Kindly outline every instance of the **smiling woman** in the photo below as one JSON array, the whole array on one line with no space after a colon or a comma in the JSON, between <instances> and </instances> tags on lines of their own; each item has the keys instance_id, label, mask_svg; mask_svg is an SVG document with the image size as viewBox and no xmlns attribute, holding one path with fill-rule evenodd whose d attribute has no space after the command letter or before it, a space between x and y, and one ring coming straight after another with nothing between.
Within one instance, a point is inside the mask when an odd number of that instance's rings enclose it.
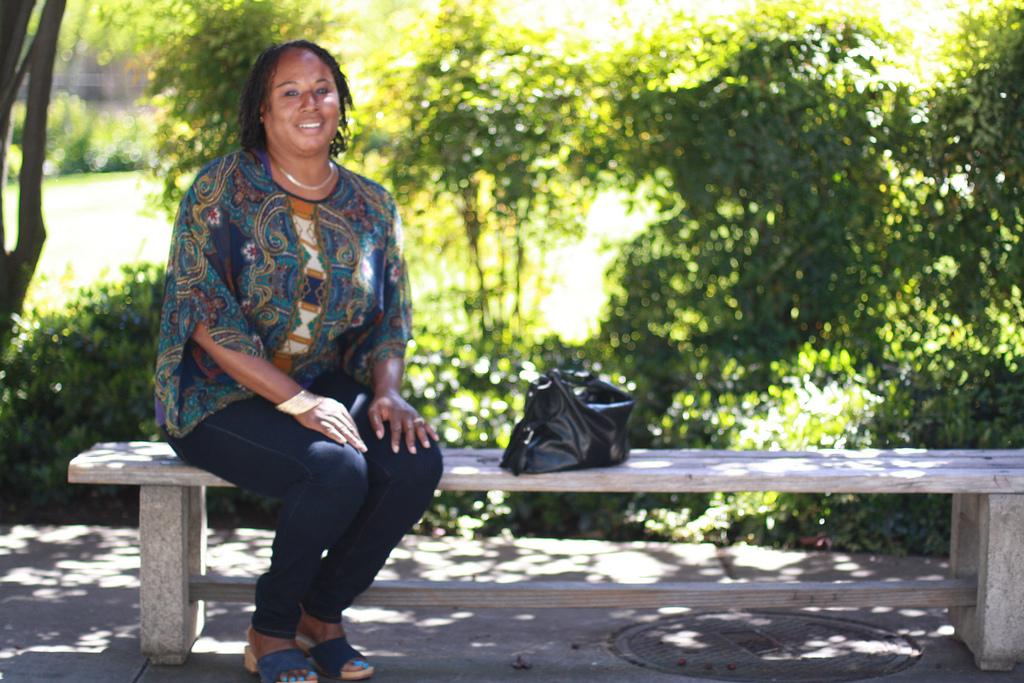
<instances>
[{"instance_id":1,"label":"smiling woman","mask_svg":"<svg viewBox=\"0 0 1024 683\"><path fill-rule=\"evenodd\" d=\"M279 61L272 80L271 94L262 108L261 116L274 169L295 187L319 194L334 177L335 166L322 156L338 128L340 112L339 96L329 70L317 57L308 51L292 50L283 55ZM308 184L300 181L285 169L290 166L301 175L316 177L322 170L326 170L326 176L321 175L322 180Z\"/></svg>"},{"instance_id":2,"label":"smiling woman","mask_svg":"<svg viewBox=\"0 0 1024 683\"><path fill-rule=\"evenodd\" d=\"M174 228L161 321L156 376L157 417L175 451L183 459L244 489L284 501L269 571L259 579L244 665L265 682L317 680L304 655L311 655L320 673L345 680L367 679L375 671L348 642L341 624L342 611L368 586L403 534L417 521L431 499L442 470L436 432L399 394L412 321L399 218L394 201L381 186L348 170L332 159L347 145L347 108L352 104L346 80L334 58L312 42L296 41L268 48L257 58L242 94L239 115L243 150L212 161L202 170L182 202Z\"/></svg>"},{"instance_id":3,"label":"smiling woman","mask_svg":"<svg viewBox=\"0 0 1024 683\"><path fill-rule=\"evenodd\" d=\"M329 158L347 149L347 108L352 106L348 85L333 57L314 44L296 40L286 49L265 53L254 67L254 72L268 72L269 78L252 79L244 93L240 119L244 148L264 148L270 156L273 178L284 187L306 192L309 199L320 199L329 194L328 184L335 178L336 168Z\"/></svg>"}]
</instances>

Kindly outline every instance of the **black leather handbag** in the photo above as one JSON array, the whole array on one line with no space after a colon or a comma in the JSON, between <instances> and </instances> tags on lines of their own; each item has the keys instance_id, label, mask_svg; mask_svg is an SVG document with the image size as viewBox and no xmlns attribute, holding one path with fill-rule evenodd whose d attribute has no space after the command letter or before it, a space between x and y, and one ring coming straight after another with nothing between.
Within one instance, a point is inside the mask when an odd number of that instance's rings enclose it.
<instances>
[{"instance_id":1,"label":"black leather handbag","mask_svg":"<svg viewBox=\"0 0 1024 683\"><path fill-rule=\"evenodd\" d=\"M628 456L627 422L635 403L632 396L611 384L586 373L575 373L552 370L530 383L525 404L524 417L514 427L509 444L504 453L500 466L516 475L523 473L544 473L565 470L608 466L622 463Z\"/></svg>"}]
</instances>

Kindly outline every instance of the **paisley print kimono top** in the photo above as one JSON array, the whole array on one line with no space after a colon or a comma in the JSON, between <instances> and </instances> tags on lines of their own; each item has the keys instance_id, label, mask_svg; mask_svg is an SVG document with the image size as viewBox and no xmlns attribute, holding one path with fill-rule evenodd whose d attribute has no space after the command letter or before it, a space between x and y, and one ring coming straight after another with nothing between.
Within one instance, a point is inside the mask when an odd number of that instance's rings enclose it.
<instances>
[{"instance_id":1,"label":"paisley print kimono top","mask_svg":"<svg viewBox=\"0 0 1024 683\"><path fill-rule=\"evenodd\" d=\"M340 167L338 183L330 195L319 202L307 202L285 192L274 182L260 154L242 150L219 159L202 169L182 202L174 226L162 309L155 380L157 418L172 436L183 436L209 415L232 402L254 395L234 381L190 338L198 323L204 323L215 342L226 348L271 361L305 387L325 371L340 369L369 386L374 364L383 359L403 356L412 328L406 271L401 250L401 225L394 202L381 186Z\"/></svg>"}]
</instances>

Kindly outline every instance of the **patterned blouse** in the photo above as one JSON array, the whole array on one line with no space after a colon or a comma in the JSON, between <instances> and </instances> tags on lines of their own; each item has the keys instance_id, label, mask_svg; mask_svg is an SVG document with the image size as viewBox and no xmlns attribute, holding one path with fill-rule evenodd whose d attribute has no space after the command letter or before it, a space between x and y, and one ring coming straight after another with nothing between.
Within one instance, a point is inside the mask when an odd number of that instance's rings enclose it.
<instances>
[{"instance_id":1,"label":"patterned blouse","mask_svg":"<svg viewBox=\"0 0 1024 683\"><path fill-rule=\"evenodd\" d=\"M325 371L340 369L369 386L375 362L404 355L412 327L406 272L401 249L401 224L393 199L380 185L340 167L337 185L329 196L315 203L284 192L271 177L264 154L242 150L219 159L202 169L182 202L174 226L162 309L155 378L157 419L172 436L183 437L203 419L232 402L254 395L233 380L190 338L198 323L204 323L213 339L223 347L269 360L305 387Z\"/></svg>"}]
</instances>

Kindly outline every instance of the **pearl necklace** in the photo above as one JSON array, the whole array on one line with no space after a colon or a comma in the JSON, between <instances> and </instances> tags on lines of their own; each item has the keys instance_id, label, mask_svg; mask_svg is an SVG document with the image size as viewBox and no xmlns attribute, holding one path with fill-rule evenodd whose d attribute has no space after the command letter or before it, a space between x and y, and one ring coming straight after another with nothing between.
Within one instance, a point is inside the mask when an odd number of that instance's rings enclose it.
<instances>
[{"instance_id":1,"label":"pearl necklace","mask_svg":"<svg viewBox=\"0 0 1024 683\"><path fill-rule=\"evenodd\" d=\"M301 182L294 177L278 164L277 167L288 180L295 185L306 190L315 191L322 189L331 181L334 176L335 167L333 163L328 160L328 174L324 181L316 185L308 185Z\"/></svg>"}]
</instances>

